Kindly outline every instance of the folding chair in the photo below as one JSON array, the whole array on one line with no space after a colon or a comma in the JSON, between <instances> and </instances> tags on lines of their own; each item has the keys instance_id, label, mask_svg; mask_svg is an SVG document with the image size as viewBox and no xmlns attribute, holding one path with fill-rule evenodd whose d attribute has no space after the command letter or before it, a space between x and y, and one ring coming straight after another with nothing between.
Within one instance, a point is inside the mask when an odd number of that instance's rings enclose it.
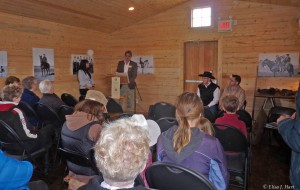
<instances>
[{"instance_id":1,"label":"folding chair","mask_svg":"<svg viewBox=\"0 0 300 190\"><path fill-rule=\"evenodd\" d=\"M171 117L165 117L158 119L156 122L159 126L161 130L161 133L168 130L170 128L176 125L178 125L178 123L176 119L177 118Z\"/></svg>"},{"instance_id":2,"label":"folding chair","mask_svg":"<svg viewBox=\"0 0 300 190\"><path fill-rule=\"evenodd\" d=\"M66 120L65 117L66 115L70 115L73 114L74 110L75 109L71 107L66 105L61 105L63 106L60 106L58 114L61 119L61 121L65 121Z\"/></svg>"},{"instance_id":3,"label":"folding chair","mask_svg":"<svg viewBox=\"0 0 300 190\"><path fill-rule=\"evenodd\" d=\"M63 93L61 96L62 101L67 105L71 107L75 107L75 106L78 102L78 101L75 97L70 94L66 93Z\"/></svg>"},{"instance_id":4,"label":"folding chair","mask_svg":"<svg viewBox=\"0 0 300 190\"><path fill-rule=\"evenodd\" d=\"M31 161L38 166L39 169L45 174L47 174L48 170L49 161L48 156L48 147L42 147L37 150L33 151L29 151L26 144L19 136L14 129L5 122L1 120L0 121L1 132L0 135L0 144L1 148L6 155L10 157L14 158L18 160L26 160ZM40 163L36 161L36 157L37 158L42 156L44 156L44 166L42 167ZM21 148L21 153L15 153L20 151L16 151L16 150L17 147Z\"/></svg>"},{"instance_id":5,"label":"folding chair","mask_svg":"<svg viewBox=\"0 0 300 190\"><path fill-rule=\"evenodd\" d=\"M149 167L146 172L146 177L150 188L158 189L163 190L178 190L191 189L211 190L215 190L214 186L211 183L204 175L192 170L176 164L172 163L156 162Z\"/></svg>"},{"instance_id":6,"label":"folding chair","mask_svg":"<svg viewBox=\"0 0 300 190\"><path fill-rule=\"evenodd\" d=\"M229 158L234 155L228 155L227 156L227 162L228 170L231 176L230 182L229 185L230 185L243 188L244 190L248 188L248 177L249 161L248 163L249 157L249 151L250 153L249 145L247 139L241 131L232 126L224 124L214 124L215 133L215 137L218 138L223 147L225 152L232 152L239 153L239 157L237 159L233 159ZM238 176L242 178L243 180L242 184L238 183L238 181L232 178L234 176Z\"/></svg>"},{"instance_id":7,"label":"folding chair","mask_svg":"<svg viewBox=\"0 0 300 190\"><path fill-rule=\"evenodd\" d=\"M166 117L171 117L175 118L176 107L173 105L169 103L165 102L159 102L155 104L150 106L149 109L148 113L149 119L151 119L155 121L157 121L161 118Z\"/></svg>"}]
</instances>

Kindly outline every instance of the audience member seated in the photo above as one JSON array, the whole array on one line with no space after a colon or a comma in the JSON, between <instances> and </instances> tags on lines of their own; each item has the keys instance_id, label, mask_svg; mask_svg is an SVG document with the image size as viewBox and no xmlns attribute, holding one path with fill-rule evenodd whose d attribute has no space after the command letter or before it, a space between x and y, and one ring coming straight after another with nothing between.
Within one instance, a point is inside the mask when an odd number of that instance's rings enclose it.
<instances>
[{"instance_id":1,"label":"audience member seated","mask_svg":"<svg viewBox=\"0 0 300 190\"><path fill-rule=\"evenodd\" d=\"M19 189L19 190L23 189L40 190L44 190L48 189L48 188L47 184L42 181L37 181L29 182L32 176L33 172L33 167L31 163L27 161L21 161L8 157L0 150L0 169L1 167L0 174L0 189ZM38 187L39 188L34 188L34 187Z\"/></svg>"},{"instance_id":2,"label":"audience member seated","mask_svg":"<svg viewBox=\"0 0 300 190\"><path fill-rule=\"evenodd\" d=\"M20 79L14 76L10 76L6 78L8 79L5 80L5 85L8 85L13 84L17 86L20 86Z\"/></svg>"},{"instance_id":3,"label":"audience member seated","mask_svg":"<svg viewBox=\"0 0 300 190\"><path fill-rule=\"evenodd\" d=\"M201 117L199 122L200 128L203 133L208 134L212 136L216 135L215 134L214 128L213 128L212 124L207 118Z\"/></svg>"},{"instance_id":4,"label":"audience member seated","mask_svg":"<svg viewBox=\"0 0 300 190\"><path fill-rule=\"evenodd\" d=\"M47 125L37 131L36 130L32 131L34 129L28 121L27 123L27 119L21 110L17 106L20 100L22 94L22 90L19 86L9 85L4 87L2 91L2 96L1 94L3 100L0 104L0 119L2 120L12 127L22 140L27 143L24 145L28 147L29 151L34 151L40 149L40 147L51 147L54 134L53 126ZM5 150L8 152L14 154L22 154L22 149L16 146L14 150Z\"/></svg>"},{"instance_id":5,"label":"audience member seated","mask_svg":"<svg viewBox=\"0 0 300 190\"><path fill-rule=\"evenodd\" d=\"M21 99L21 101L28 103L34 110L36 104L38 103L40 99L35 93L38 89L38 82L36 78L32 76L28 76L22 80L22 84L24 89ZM28 118L28 119L31 124L35 126L39 126L41 125L43 121L41 119L33 117Z\"/></svg>"},{"instance_id":6,"label":"audience member seated","mask_svg":"<svg viewBox=\"0 0 300 190\"><path fill-rule=\"evenodd\" d=\"M227 124L235 127L238 129L247 137L247 131L246 124L241 120L239 120L239 115L236 114L237 109L238 111L239 105L239 101L237 97L233 95L229 95L224 97L221 100L221 107L225 112L223 116L219 118L216 119L215 123L218 124Z\"/></svg>"},{"instance_id":7,"label":"audience member seated","mask_svg":"<svg viewBox=\"0 0 300 190\"><path fill-rule=\"evenodd\" d=\"M176 103L176 115L179 125L171 128L167 131L162 133L157 142L157 151L158 161L175 163L194 170L203 174L210 180L217 189L226 189L228 184L229 176L226 160L224 154L223 148L219 141L214 137L204 133L200 129L200 119L203 114L203 104L199 97L194 93L185 92L178 97Z\"/></svg>"},{"instance_id":8,"label":"audience member seated","mask_svg":"<svg viewBox=\"0 0 300 190\"><path fill-rule=\"evenodd\" d=\"M134 186L134 181L139 174L144 170L149 154L149 141L147 129L136 124L136 121L131 118L123 118L107 124L101 132L100 137L95 146L95 158L99 169L103 176L96 176L86 185L78 189L80 190L97 189L108 190L117 189L138 190L149 189L142 186Z\"/></svg>"},{"instance_id":9,"label":"audience member seated","mask_svg":"<svg viewBox=\"0 0 300 190\"><path fill-rule=\"evenodd\" d=\"M54 88L52 83L51 81L46 79L46 80L41 81L39 85L39 88L42 94L43 94L39 102L48 106L52 108L58 113L61 105L66 105L54 92Z\"/></svg>"},{"instance_id":10,"label":"audience member seated","mask_svg":"<svg viewBox=\"0 0 300 190\"><path fill-rule=\"evenodd\" d=\"M211 80L216 78L211 74L213 73L206 71L202 74L197 75L200 76L201 76L203 81L202 83L198 85L198 90L197 94L201 99L203 103L204 106L208 107L210 111L214 114L216 114L218 111L218 106L220 95L220 89L218 85L214 84Z\"/></svg>"},{"instance_id":11,"label":"audience member seated","mask_svg":"<svg viewBox=\"0 0 300 190\"><path fill-rule=\"evenodd\" d=\"M148 185L145 174L146 170L152 163L152 152L155 148L156 150L156 145L158 138L161 133L161 131L159 125L153 120L148 119L146 120L144 116L141 114L134 114L131 118L136 120L136 125L142 126L143 127L148 130L150 142L149 144L151 152L149 154L147 163L145 168L143 172L140 174L141 176L144 181L146 187L147 186L148 188Z\"/></svg>"},{"instance_id":12,"label":"audience member seated","mask_svg":"<svg viewBox=\"0 0 300 190\"><path fill-rule=\"evenodd\" d=\"M105 96L100 92L95 90L89 90L86 95L86 99L80 102L75 106L74 113L66 116L66 121L63 125L61 135L62 147L71 150L79 152L91 158L91 150L94 146L99 137L102 126L104 120L103 113L106 109L104 104L103 104ZM69 174L70 179L69 184L69 189L76 189L81 186L87 183L96 173L91 168L83 167L68 162ZM78 175L83 173L86 175Z\"/></svg>"},{"instance_id":13,"label":"audience member seated","mask_svg":"<svg viewBox=\"0 0 300 190\"><path fill-rule=\"evenodd\" d=\"M225 96L232 95L236 96L237 97L239 101L239 105L238 109L239 109L243 108L245 100L245 90L240 86L241 78L239 75L231 75L229 79L230 80L229 84L224 90L220 98L221 101Z\"/></svg>"}]
</instances>

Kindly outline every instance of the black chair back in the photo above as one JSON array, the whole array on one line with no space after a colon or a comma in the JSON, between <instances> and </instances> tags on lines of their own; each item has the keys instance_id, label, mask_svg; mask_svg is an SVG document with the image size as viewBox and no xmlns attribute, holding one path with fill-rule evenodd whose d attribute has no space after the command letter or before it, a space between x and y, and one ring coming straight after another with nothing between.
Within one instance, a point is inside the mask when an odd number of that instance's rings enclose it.
<instances>
[{"instance_id":1,"label":"black chair back","mask_svg":"<svg viewBox=\"0 0 300 190\"><path fill-rule=\"evenodd\" d=\"M45 121L47 123L51 123L60 128L63 123L63 122L58 114L55 110L48 106L42 103L38 102L36 105L36 109L39 117ZM61 125L59 126L56 125Z\"/></svg>"},{"instance_id":2,"label":"black chair back","mask_svg":"<svg viewBox=\"0 0 300 190\"><path fill-rule=\"evenodd\" d=\"M175 117L176 109L177 108L173 105L169 103L165 102L159 102L155 104L150 106L149 108L148 115L149 119L151 119L155 121L157 121L161 118L166 117Z\"/></svg>"},{"instance_id":3,"label":"black chair back","mask_svg":"<svg viewBox=\"0 0 300 190\"><path fill-rule=\"evenodd\" d=\"M78 152L73 151L65 148L59 147L58 150L58 154L65 160L74 164L85 167L89 167L93 169L96 174L98 174L100 173L98 169L92 160L86 156Z\"/></svg>"},{"instance_id":4,"label":"black chair back","mask_svg":"<svg viewBox=\"0 0 300 190\"><path fill-rule=\"evenodd\" d=\"M170 128L176 125L178 125L178 123L176 119L177 118L171 117L164 117L162 118L161 118L155 122L159 125L159 126L161 130L161 133L168 130Z\"/></svg>"},{"instance_id":5,"label":"black chair back","mask_svg":"<svg viewBox=\"0 0 300 190\"><path fill-rule=\"evenodd\" d=\"M61 105L63 106L60 106L58 115L59 115L62 121L63 121L67 120L65 118L66 115L70 115L73 114L74 110L75 109L71 107L66 105Z\"/></svg>"},{"instance_id":6,"label":"black chair back","mask_svg":"<svg viewBox=\"0 0 300 190\"><path fill-rule=\"evenodd\" d=\"M207 178L203 175L197 172L179 165L171 163L156 162L149 167L146 172L146 177L150 188L158 189L163 190L180 190L189 189L214 190L215 188Z\"/></svg>"},{"instance_id":7,"label":"black chair back","mask_svg":"<svg viewBox=\"0 0 300 190\"><path fill-rule=\"evenodd\" d=\"M75 107L75 106L78 102L78 101L75 97L70 94L66 93L63 93L61 96L62 101L67 105L71 107Z\"/></svg>"},{"instance_id":8,"label":"black chair back","mask_svg":"<svg viewBox=\"0 0 300 190\"><path fill-rule=\"evenodd\" d=\"M218 138L224 149L224 151L237 152L245 152L247 155L248 143L247 139L241 131L234 127L230 125L224 124L214 124L215 133L215 137Z\"/></svg>"},{"instance_id":9,"label":"black chair back","mask_svg":"<svg viewBox=\"0 0 300 190\"><path fill-rule=\"evenodd\" d=\"M38 115L34 109L34 108L31 107L27 102L21 101L20 101L17 107L21 109L25 114L27 117L31 117L38 118Z\"/></svg>"},{"instance_id":10,"label":"black chair back","mask_svg":"<svg viewBox=\"0 0 300 190\"><path fill-rule=\"evenodd\" d=\"M208 119L211 123L214 123L216 119L216 116L208 109L210 108L205 107L204 110L204 117Z\"/></svg>"},{"instance_id":11,"label":"black chair back","mask_svg":"<svg viewBox=\"0 0 300 190\"><path fill-rule=\"evenodd\" d=\"M0 126L1 130L0 135L0 144L1 150L3 150L7 156L14 158L18 160L26 160L34 162L37 166L39 168L46 173L47 173L48 161L48 148L44 147L32 152L29 151L25 143L19 136L12 127L2 120L0 120ZM35 159L42 156L44 156L44 167L41 166ZM15 152L17 147L19 147L19 150L22 150L21 153L13 153Z\"/></svg>"},{"instance_id":12,"label":"black chair back","mask_svg":"<svg viewBox=\"0 0 300 190\"><path fill-rule=\"evenodd\" d=\"M113 99L111 98L107 98L108 100L106 107L107 108L107 112L110 113L123 113L123 111L122 106Z\"/></svg>"},{"instance_id":13,"label":"black chair back","mask_svg":"<svg viewBox=\"0 0 300 190\"><path fill-rule=\"evenodd\" d=\"M296 110L292 108L285 107L275 106L276 107L272 107L269 111L268 116L268 123L275 122L276 122L276 121L280 116L281 115L285 114L290 115L291 115L296 112Z\"/></svg>"},{"instance_id":14,"label":"black chair back","mask_svg":"<svg viewBox=\"0 0 300 190\"><path fill-rule=\"evenodd\" d=\"M243 109L241 109L237 111L236 114L239 115L239 119L243 121L246 125L246 127L248 131L252 131L252 118L250 114L250 113Z\"/></svg>"}]
</instances>

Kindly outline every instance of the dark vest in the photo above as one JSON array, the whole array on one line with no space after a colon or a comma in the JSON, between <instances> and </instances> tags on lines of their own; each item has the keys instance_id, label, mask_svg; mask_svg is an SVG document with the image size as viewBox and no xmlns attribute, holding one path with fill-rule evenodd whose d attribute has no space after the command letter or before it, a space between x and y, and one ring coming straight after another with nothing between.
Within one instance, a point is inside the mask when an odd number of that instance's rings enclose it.
<instances>
[{"instance_id":1,"label":"dark vest","mask_svg":"<svg viewBox=\"0 0 300 190\"><path fill-rule=\"evenodd\" d=\"M91 151L96 143L89 139L88 134L90 127L91 127L96 124L100 124L100 122L98 121L93 121L82 127L74 131L69 130L65 121L62 129L61 136L62 147L71 150L76 151L88 156L92 161L93 159L93 155L91 155ZM76 174L86 175L87 176L96 175L92 168L87 167L79 166L70 162L67 162L68 168L71 171Z\"/></svg>"},{"instance_id":2,"label":"dark vest","mask_svg":"<svg viewBox=\"0 0 300 190\"><path fill-rule=\"evenodd\" d=\"M219 88L219 86L211 82L209 85L210 86L204 87L206 86L202 83L198 85L198 86L200 93L200 97L202 100L204 106L206 106L212 101L214 97L213 94L216 88Z\"/></svg>"}]
</instances>

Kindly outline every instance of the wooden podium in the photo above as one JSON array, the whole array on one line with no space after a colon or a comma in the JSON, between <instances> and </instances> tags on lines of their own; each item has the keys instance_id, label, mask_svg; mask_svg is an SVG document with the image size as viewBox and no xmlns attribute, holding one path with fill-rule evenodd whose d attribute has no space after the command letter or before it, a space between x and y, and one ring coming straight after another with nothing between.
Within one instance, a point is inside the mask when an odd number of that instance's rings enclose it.
<instances>
[{"instance_id":1,"label":"wooden podium","mask_svg":"<svg viewBox=\"0 0 300 190\"><path fill-rule=\"evenodd\" d=\"M127 73L117 73L116 71L116 74L111 76L111 98L115 99L121 106L124 111L126 110L127 106L127 96L125 95L121 96L120 93L120 87L122 84L127 85L128 85L129 81Z\"/></svg>"}]
</instances>

